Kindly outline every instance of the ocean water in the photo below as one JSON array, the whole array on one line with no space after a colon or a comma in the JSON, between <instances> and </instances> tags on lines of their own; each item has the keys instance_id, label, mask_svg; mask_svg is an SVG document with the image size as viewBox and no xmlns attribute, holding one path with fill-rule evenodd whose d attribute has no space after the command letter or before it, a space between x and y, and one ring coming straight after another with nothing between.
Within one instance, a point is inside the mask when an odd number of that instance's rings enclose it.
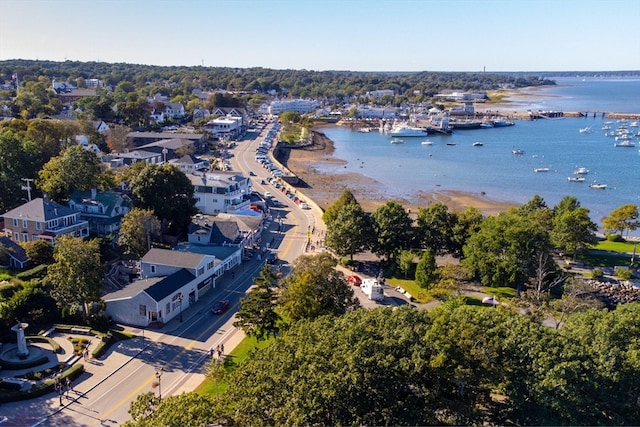
<instances>
[{"instance_id":1,"label":"ocean water","mask_svg":"<svg viewBox=\"0 0 640 427\"><path fill-rule=\"evenodd\" d=\"M592 220L597 223L613 209L627 203L640 204L640 137L634 137L635 148L614 147L614 137L604 136L603 121L612 121L612 130L621 124L615 120L603 119L599 113L595 118L591 115L586 118L566 118L559 120L516 121L516 125L511 127L456 131L451 136L435 135L424 138L403 138L404 144L390 144L389 136L377 132L361 133L338 127L324 128L325 134L335 142L335 157L348 161L346 166L322 165L320 170L329 173L356 172L370 177L381 183L379 193L391 199L398 198L411 199L419 191L457 190L484 194L494 200L524 203L537 194L543 197L549 206L556 205L565 195L573 195L586 207L590 209ZM640 80L612 81L597 80L593 82L574 79L565 86L535 91L539 99L528 98L531 107L525 109L552 109L558 111L600 111L640 113ZM584 182L569 182L567 178L579 167L586 167L589 171ZM594 182L608 185L605 190L589 188L589 184ZM605 87L617 94L613 100L607 99ZM593 133L579 133L580 128L590 127ZM513 155L513 149L523 150L525 155ZM549 168L548 172L533 172L537 168ZM477 141L485 143L480 148L471 145ZM429 146L420 143L427 139L434 144ZM630 127L630 132L637 133L640 128Z\"/></svg>"}]
</instances>

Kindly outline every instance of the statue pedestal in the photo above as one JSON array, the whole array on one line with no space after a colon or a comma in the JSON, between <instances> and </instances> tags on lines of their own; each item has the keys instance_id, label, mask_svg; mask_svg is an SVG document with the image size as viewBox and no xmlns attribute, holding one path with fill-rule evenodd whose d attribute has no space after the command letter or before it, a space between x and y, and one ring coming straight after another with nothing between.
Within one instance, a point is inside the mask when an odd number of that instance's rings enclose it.
<instances>
[{"instance_id":1,"label":"statue pedestal","mask_svg":"<svg viewBox=\"0 0 640 427\"><path fill-rule=\"evenodd\" d=\"M24 330L29 326L28 323L23 323L19 322L11 328L17 335L18 357L26 359L29 355L29 350L26 341Z\"/></svg>"}]
</instances>

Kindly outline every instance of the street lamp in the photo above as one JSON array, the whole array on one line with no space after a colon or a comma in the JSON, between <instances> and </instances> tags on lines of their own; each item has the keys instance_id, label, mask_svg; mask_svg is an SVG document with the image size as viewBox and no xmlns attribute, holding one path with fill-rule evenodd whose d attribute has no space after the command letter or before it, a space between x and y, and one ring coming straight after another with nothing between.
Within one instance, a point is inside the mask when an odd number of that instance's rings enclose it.
<instances>
[{"instance_id":1,"label":"street lamp","mask_svg":"<svg viewBox=\"0 0 640 427\"><path fill-rule=\"evenodd\" d=\"M162 397L161 390L161 377L163 373L163 368L159 368L161 369L155 372L155 376L157 380L157 382L159 393L159 397L160 401Z\"/></svg>"},{"instance_id":2,"label":"street lamp","mask_svg":"<svg viewBox=\"0 0 640 427\"><path fill-rule=\"evenodd\" d=\"M182 314L182 306L183 296L181 293L178 298L180 306L179 321L181 322L183 321Z\"/></svg>"}]
</instances>

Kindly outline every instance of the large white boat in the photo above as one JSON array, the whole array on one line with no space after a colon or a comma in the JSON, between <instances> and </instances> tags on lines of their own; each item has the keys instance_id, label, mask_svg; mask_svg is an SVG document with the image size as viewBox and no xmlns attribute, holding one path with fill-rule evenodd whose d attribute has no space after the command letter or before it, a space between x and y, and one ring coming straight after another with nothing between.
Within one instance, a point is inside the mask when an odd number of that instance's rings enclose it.
<instances>
[{"instance_id":1,"label":"large white boat","mask_svg":"<svg viewBox=\"0 0 640 427\"><path fill-rule=\"evenodd\" d=\"M388 135L392 137L423 137L429 134L426 128L416 127L412 127L405 124L394 125L388 132Z\"/></svg>"},{"instance_id":2,"label":"large white boat","mask_svg":"<svg viewBox=\"0 0 640 427\"><path fill-rule=\"evenodd\" d=\"M589 172L589 170L585 167L578 167L574 173L575 175L579 175L588 174Z\"/></svg>"}]
</instances>

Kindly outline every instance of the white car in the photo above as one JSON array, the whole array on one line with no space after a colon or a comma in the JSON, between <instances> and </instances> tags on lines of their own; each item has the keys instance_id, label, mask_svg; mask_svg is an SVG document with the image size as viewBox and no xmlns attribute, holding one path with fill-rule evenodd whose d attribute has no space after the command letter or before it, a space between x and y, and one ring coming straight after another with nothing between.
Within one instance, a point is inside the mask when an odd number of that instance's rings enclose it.
<instances>
[{"instance_id":1,"label":"white car","mask_svg":"<svg viewBox=\"0 0 640 427\"><path fill-rule=\"evenodd\" d=\"M300 208L303 209L310 209L309 205L308 204L303 202L304 203L300 203Z\"/></svg>"}]
</instances>

